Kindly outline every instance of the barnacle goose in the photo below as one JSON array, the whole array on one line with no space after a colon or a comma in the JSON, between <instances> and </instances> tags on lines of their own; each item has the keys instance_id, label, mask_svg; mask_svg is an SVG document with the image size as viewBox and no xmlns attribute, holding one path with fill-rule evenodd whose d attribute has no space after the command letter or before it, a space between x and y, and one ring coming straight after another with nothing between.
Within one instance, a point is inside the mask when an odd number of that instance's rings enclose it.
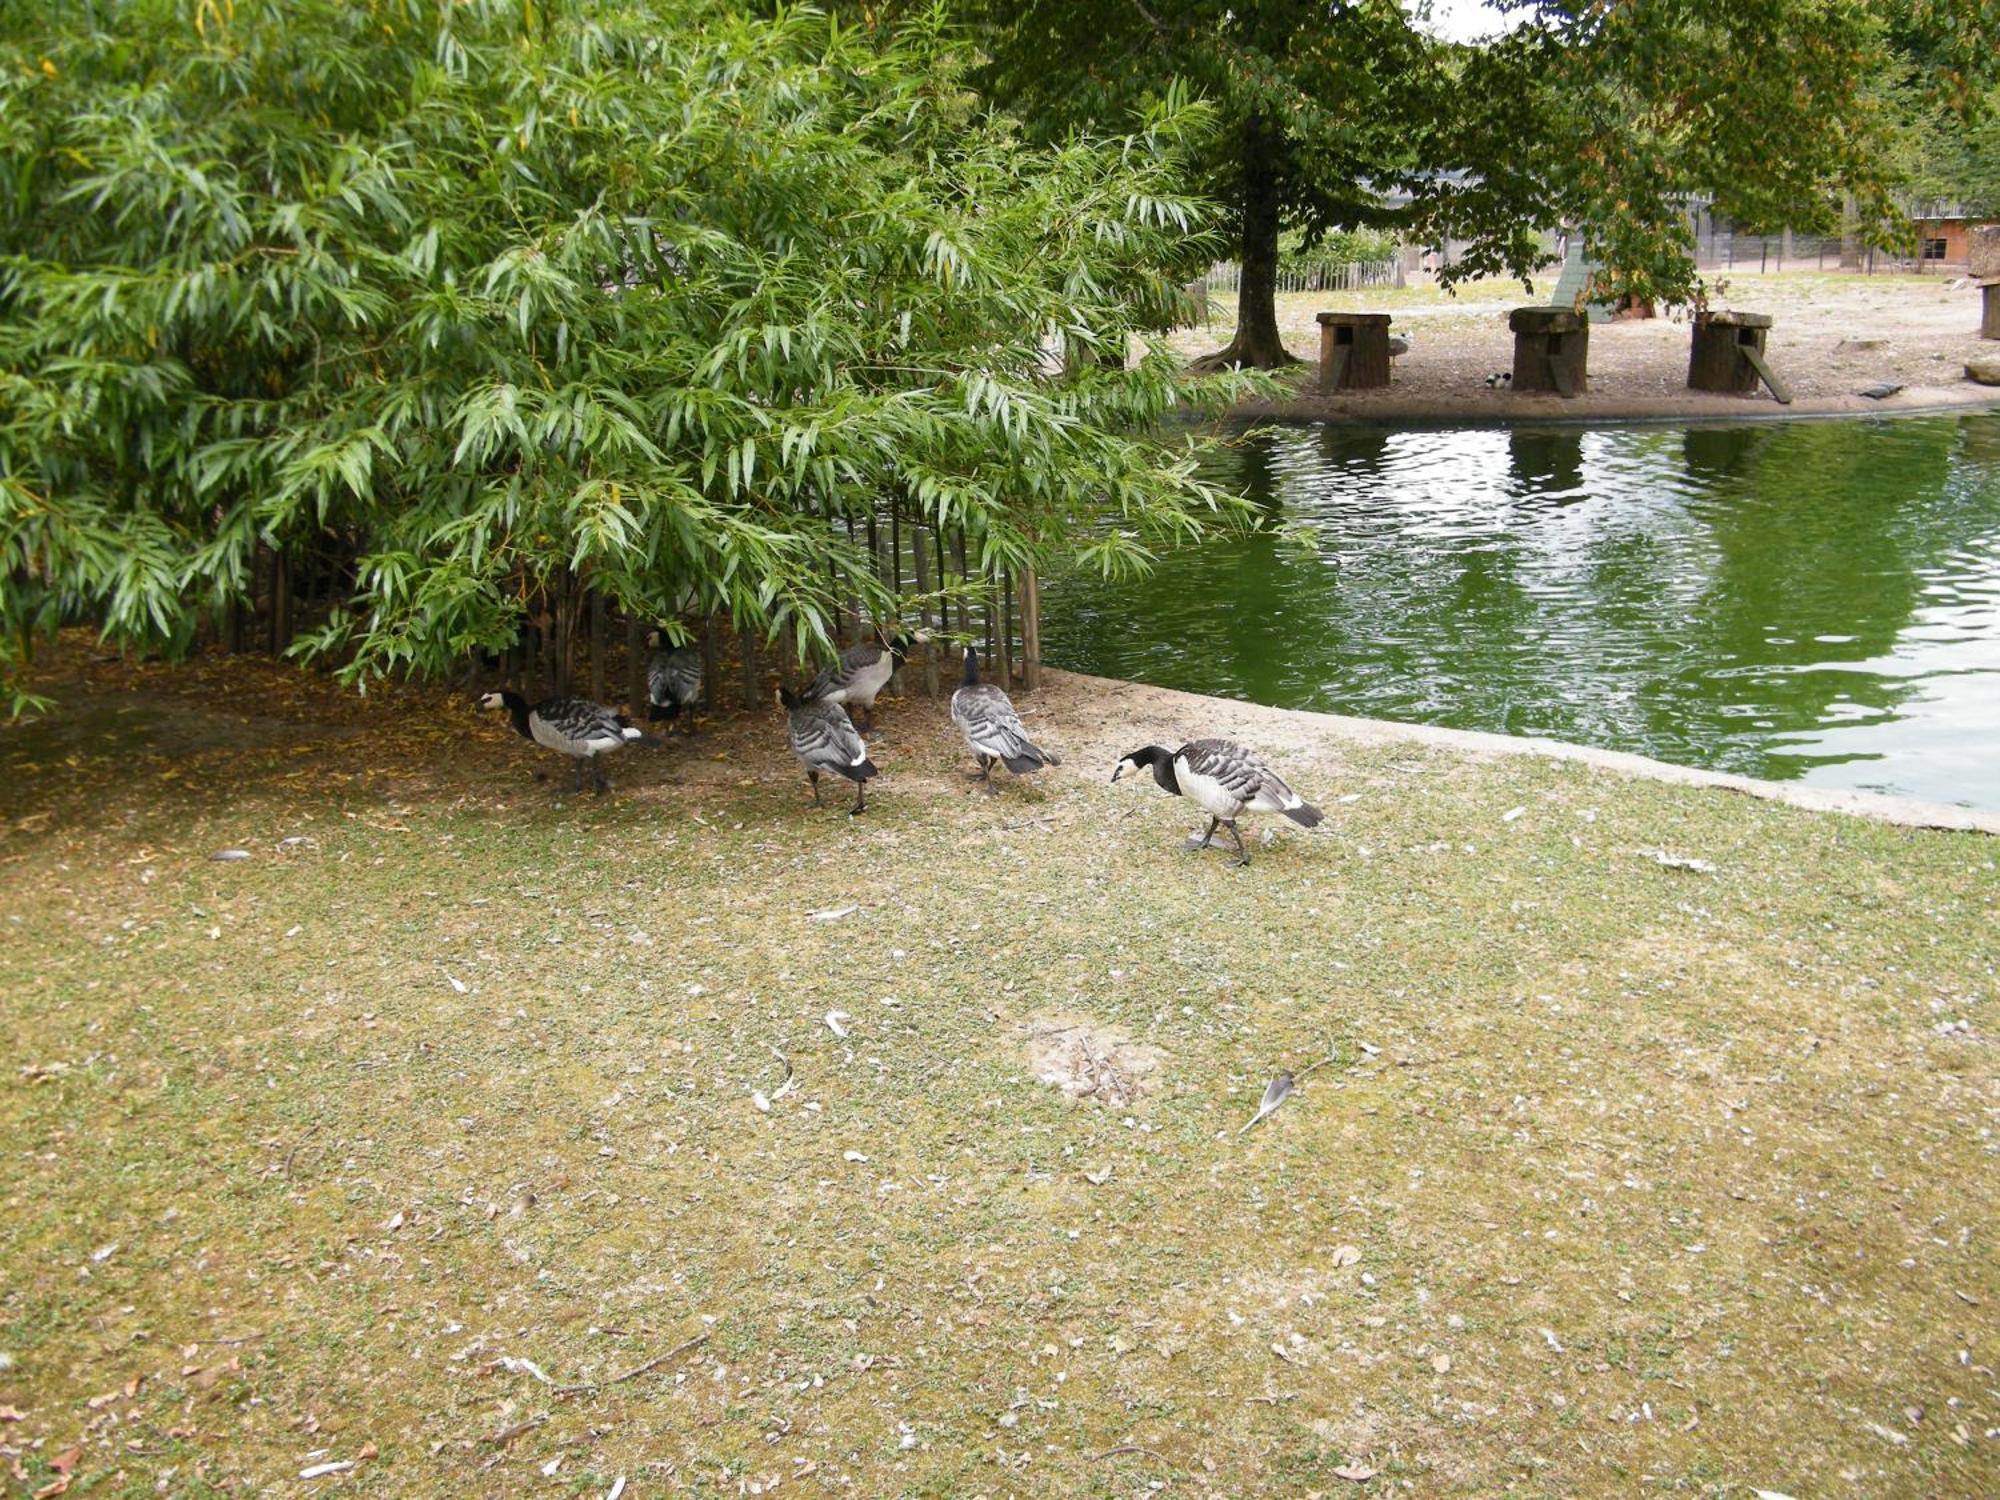
<instances>
[{"instance_id":1,"label":"barnacle goose","mask_svg":"<svg viewBox=\"0 0 2000 1500\"><path fill-rule=\"evenodd\" d=\"M693 647L668 648L659 629L646 635L650 654L646 663L650 721L674 720L684 714L686 732L691 735L695 732L694 707L701 694L703 669L701 654Z\"/></svg>"},{"instance_id":2,"label":"barnacle goose","mask_svg":"<svg viewBox=\"0 0 2000 1500\"><path fill-rule=\"evenodd\" d=\"M602 794L609 786L596 758L646 736L615 709L578 697L556 697L531 705L518 693L504 690L484 694L478 702L483 709L505 708L517 733L577 761L577 790L581 791L587 770L595 793Z\"/></svg>"},{"instance_id":3,"label":"barnacle goose","mask_svg":"<svg viewBox=\"0 0 2000 1500\"><path fill-rule=\"evenodd\" d=\"M986 781L989 791L998 791L991 780L991 768L998 761L1018 776L1061 763L1057 756L1033 744L1008 696L999 686L980 682L977 655L971 646L965 647L963 683L954 693L950 704L951 717L961 729L981 768L977 775Z\"/></svg>"},{"instance_id":4,"label":"barnacle goose","mask_svg":"<svg viewBox=\"0 0 2000 1500\"><path fill-rule=\"evenodd\" d=\"M1146 746L1123 757L1110 778L1116 783L1127 768L1137 771L1149 767L1157 783L1168 792L1189 797L1211 815L1207 831L1188 839L1191 850L1208 848L1218 824L1228 827L1237 848L1236 866L1248 865L1249 855L1235 823L1244 811L1278 812L1309 829L1322 821L1321 811L1305 801L1245 747L1227 739L1211 738L1189 742L1174 752L1156 744Z\"/></svg>"},{"instance_id":5,"label":"barnacle goose","mask_svg":"<svg viewBox=\"0 0 2000 1500\"><path fill-rule=\"evenodd\" d=\"M865 781L877 774L861 735L841 708L826 700L809 698L780 686L777 699L788 715L788 732L791 748L806 772L812 788L815 805L821 805L819 779L823 771L842 776L857 783L857 800L849 815L865 812Z\"/></svg>"},{"instance_id":6,"label":"barnacle goose","mask_svg":"<svg viewBox=\"0 0 2000 1500\"><path fill-rule=\"evenodd\" d=\"M907 635L898 633L885 643L877 641L864 642L848 648L835 663L821 670L800 693L801 699L861 707L865 716L863 730L872 732L872 709L875 699L905 662L910 641Z\"/></svg>"}]
</instances>

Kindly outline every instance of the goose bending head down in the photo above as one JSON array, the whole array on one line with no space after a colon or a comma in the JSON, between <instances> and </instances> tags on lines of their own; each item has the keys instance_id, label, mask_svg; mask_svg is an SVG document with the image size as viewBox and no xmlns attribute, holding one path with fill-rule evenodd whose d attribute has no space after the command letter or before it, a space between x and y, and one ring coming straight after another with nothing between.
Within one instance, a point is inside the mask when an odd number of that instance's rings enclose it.
<instances>
[{"instance_id":1,"label":"goose bending head down","mask_svg":"<svg viewBox=\"0 0 2000 1500\"><path fill-rule=\"evenodd\" d=\"M950 707L951 717L959 727L980 768L974 779L983 779L989 792L997 792L991 777L994 764L1003 764L1017 777L1046 767L1060 765L1059 756L1032 741L1009 696L998 686L980 681L977 653L969 646L965 647L962 684L953 694Z\"/></svg>"},{"instance_id":2,"label":"goose bending head down","mask_svg":"<svg viewBox=\"0 0 2000 1500\"><path fill-rule=\"evenodd\" d=\"M1252 752L1234 741L1216 738L1191 741L1174 751L1158 745L1146 745L1122 757L1110 778L1115 783L1128 771L1149 771L1159 786L1171 794L1188 797L1210 815L1207 829L1190 837L1189 848L1196 851L1208 847L1218 826L1227 827L1237 850L1236 867L1247 865L1250 859L1235 820L1246 811L1277 813L1309 829L1323 820L1321 811L1306 801Z\"/></svg>"},{"instance_id":3,"label":"goose bending head down","mask_svg":"<svg viewBox=\"0 0 2000 1500\"><path fill-rule=\"evenodd\" d=\"M838 775L855 782L858 794L850 815L866 812L865 783L877 773L864 740L843 709L834 703L797 694L781 686L776 694L780 706L787 712L789 742L811 785L815 805L821 805L819 781L822 772Z\"/></svg>"},{"instance_id":4,"label":"goose bending head down","mask_svg":"<svg viewBox=\"0 0 2000 1500\"><path fill-rule=\"evenodd\" d=\"M530 705L519 693L504 690L486 693L478 700L482 709L505 709L516 732L540 745L576 760L577 772L576 789L580 792L587 774L594 791L601 794L609 788L597 758L645 737L620 711L585 699L573 697L555 697Z\"/></svg>"}]
</instances>

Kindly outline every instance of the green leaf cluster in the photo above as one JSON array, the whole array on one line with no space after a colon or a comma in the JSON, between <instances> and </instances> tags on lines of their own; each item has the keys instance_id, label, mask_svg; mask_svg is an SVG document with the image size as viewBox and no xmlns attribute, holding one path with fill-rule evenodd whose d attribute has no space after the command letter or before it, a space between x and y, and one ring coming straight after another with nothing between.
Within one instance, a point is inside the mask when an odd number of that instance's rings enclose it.
<instances>
[{"instance_id":1,"label":"green leaf cluster","mask_svg":"<svg viewBox=\"0 0 2000 1500\"><path fill-rule=\"evenodd\" d=\"M804 11L754 17L696 0L111 0L64 6L0 0L0 679L41 632L86 618L116 641L184 646L203 612L242 595L256 547L308 546L341 562L346 599L300 643L355 677L453 667L468 649L506 644L543 590L579 578L634 613L720 610L743 629L827 640L839 574L866 578L845 523L888 502L967 534L982 567L1023 566L1061 554L1116 573L1233 512L1233 500L1197 477L1195 452L1148 436L1158 417L1184 403L1228 400L1231 381L1190 382L1145 334L1177 321L1184 268L1217 252L1183 161L1212 118L1177 89L1163 92L1128 135L1028 144L966 92L960 48L933 15L885 40Z\"/></svg>"}]
</instances>

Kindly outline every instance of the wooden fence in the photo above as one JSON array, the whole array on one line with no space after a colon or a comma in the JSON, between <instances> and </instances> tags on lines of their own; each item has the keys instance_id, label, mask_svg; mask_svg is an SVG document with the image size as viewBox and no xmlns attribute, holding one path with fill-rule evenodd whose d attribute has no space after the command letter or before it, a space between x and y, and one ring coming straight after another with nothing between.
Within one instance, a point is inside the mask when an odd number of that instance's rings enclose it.
<instances>
[{"instance_id":1,"label":"wooden fence","mask_svg":"<svg viewBox=\"0 0 2000 1500\"><path fill-rule=\"evenodd\" d=\"M1279 267L1276 289L1280 292L1327 292L1350 291L1373 287L1398 287L1404 284L1401 261L1395 260L1364 262L1286 258ZM1218 262L1201 281L1209 293L1234 292L1240 289L1241 271L1239 262Z\"/></svg>"},{"instance_id":2,"label":"wooden fence","mask_svg":"<svg viewBox=\"0 0 2000 1500\"><path fill-rule=\"evenodd\" d=\"M930 638L911 649L902 690L949 694L958 684L963 641L978 647L988 681L1033 690L1040 682L1040 588L1034 571L982 571L963 529L944 529L893 506L843 522L857 550L873 560L876 579L902 606L898 619L867 619L855 579L836 572L827 581L839 604L836 625L842 645L900 632ZM522 629L508 650L469 658L455 686L512 685L531 698L579 692L606 702L608 686L621 681L630 710L641 716L647 705L644 636L665 621L627 615L581 577L564 572L544 588L521 595ZM353 551L330 538L276 549L258 548L245 597L220 610L211 639L228 651L285 654L299 630L321 623L357 586ZM739 634L721 615L679 616L704 653L704 704L714 710L730 700L755 711L769 707L776 681L802 681L812 668L798 666L795 637L782 637L776 647L757 633Z\"/></svg>"}]
</instances>

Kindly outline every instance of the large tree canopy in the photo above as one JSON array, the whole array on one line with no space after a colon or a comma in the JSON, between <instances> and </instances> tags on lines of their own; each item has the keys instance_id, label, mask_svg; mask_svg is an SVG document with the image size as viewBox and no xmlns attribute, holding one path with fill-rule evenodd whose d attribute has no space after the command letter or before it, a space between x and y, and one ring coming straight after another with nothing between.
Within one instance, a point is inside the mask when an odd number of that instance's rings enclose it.
<instances>
[{"instance_id":1,"label":"large tree canopy","mask_svg":"<svg viewBox=\"0 0 2000 1500\"><path fill-rule=\"evenodd\" d=\"M690 598L753 629L789 621L808 642L825 639L837 565L865 578L841 522L894 493L970 537L986 563L1020 565L1063 549L1109 571L1134 566L1229 503L1195 477L1193 459L1136 431L1192 393L1163 351L1124 369L1128 334L1171 322L1177 269L1214 253L1179 156L1207 113L1163 92L1133 136L1028 147L961 89L955 45L923 25L888 46L809 13L758 19L689 0L133 0L66 6L6 0L0 11L0 682L35 632L94 617L114 640L184 642L200 612L240 592L254 548L337 537L351 556L351 601L305 643L361 675L401 666L434 671L512 636L523 601L559 572L647 614Z\"/></svg>"},{"instance_id":2,"label":"large tree canopy","mask_svg":"<svg viewBox=\"0 0 2000 1500\"><path fill-rule=\"evenodd\" d=\"M1332 226L1393 225L1415 241L1470 240L1457 275L1504 271L1526 277L1546 261L1538 230L1569 224L1583 230L1634 291L1675 299L1689 294L1695 277L1684 203L1699 194L1749 228L1832 228L1845 193L1856 197L1868 227L1885 236L1894 226L1895 161L1875 82L1913 57L1918 87L1957 108L1993 73L2000 19L1991 0L1912 0L1892 5L1812 0L1499 0L1518 23L1497 41L1465 48L1433 39L1393 0L963 0L957 9L989 54L983 84L1046 135L1115 117L1182 78L1215 103L1224 123L1200 158L1200 186L1228 206L1244 272L1236 339L1219 360L1265 366L1284 362L1272 298L1280 232L1302 229L1308 240Z\"/></svg>"}]
</instances>

